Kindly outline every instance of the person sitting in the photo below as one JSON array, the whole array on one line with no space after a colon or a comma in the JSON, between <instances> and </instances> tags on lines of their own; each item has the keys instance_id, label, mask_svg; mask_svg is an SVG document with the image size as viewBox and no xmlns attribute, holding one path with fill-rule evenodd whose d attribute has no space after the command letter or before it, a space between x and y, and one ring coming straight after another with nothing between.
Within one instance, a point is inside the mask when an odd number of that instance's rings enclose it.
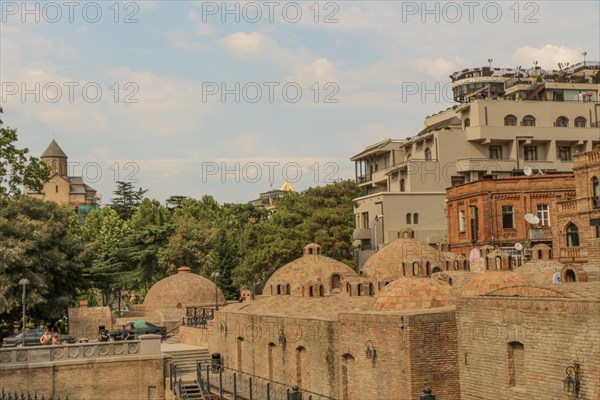
<instances>
[{"instance_id":1,"label":"person sitting","mask_svg":"<svg viewBox=\"0 0 600 400\"><path fill-rule=\"evenodd\" d=\"M43 345L50 345L52 341L52 337L48 329L46 329L44 333L40 338L40 343Z\"/></svg>"},{"instance_id":2,"label":"person sitting","mask_svg":"<svg viewBox=\"0 0 600 400\"><path fill-rule=\"evenodd\" d=\"M124 324L123 328L123 332L122 330L121 336L123 341L130 340L131 333L130 332Z\"/></svg>"},{"instance_id":3,"label":"person sitting","mask_svg":"<svg viewBox=\"0 0 600 400\"><path fill-rule=\"evenodd\" d=\"M58 333L55 333L52 339L52 345L60 345L60 338Z\"/></svg>"}]
</instances>

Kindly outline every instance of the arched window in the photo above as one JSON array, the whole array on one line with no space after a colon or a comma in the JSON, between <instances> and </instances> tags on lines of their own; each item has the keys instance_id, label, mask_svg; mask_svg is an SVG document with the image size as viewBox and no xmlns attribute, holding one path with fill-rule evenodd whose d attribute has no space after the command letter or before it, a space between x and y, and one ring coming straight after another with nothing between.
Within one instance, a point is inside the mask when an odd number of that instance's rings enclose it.
<instances>
[{"instance_id":1,"label":"arched window","mask_svg":"<svg viewBox=\"0 0 600 400\"><path fill-rule=\"evenodd\" d=\"M436 266L436 267L433 268L432 273L432 274L441 272L440 268Z\"/></svg>"},{"instance_id":2,"label":"arched window","mask_svg":"<svg viewBox=\"0 0 600 400\"><path fill-rule=\"evenodd\" d=\"M244 340L243 337L238 337L237 340L237 369L239 370L243 370L242 363L242 348Z\"/></svg>"},{"instance_id":3,"label":"arched window","mask_svg":"<svg viewBox=\"0 0 600 400\"><path fill-rule=\"evenodd\" d=\"M496 256L495 259L495 266L496 270L502 270L502 258L500 256Z\"/></svg>"},{"instance_id":4,"label":"arched window","mask_svg":"<svg viewBox=\"0 0 600 400\"><path fill-rule=\"evenodd\" d=\"M270 294L273 295L273 285L270 285Z\"/></svg>"},{"instance_id":5,"label":"arched window","mask_svg":"<svg viewBox=\"0 0 600 400\"><path fill-rule=\"evenodd\" d=\"M569 123L569 119L568 118L564 116L559 116L561 117L558 117L555 123L555 126L558 127L568 127Z\"/></svg>"},{"instance_id":6,"label":"arched window","mask_svg":"<svg viewBox=\"0 0 600 400\"><path fill-rule=\"evenodd\" d=\"M281 291L281 285L278 284L277 287L277 295L281 295L282 294Z\"/></svg>"},{"instance_id":7,"label":"arched window","mask_svg":"<svg viewBox=\"0 0 600 400\"><path fill-rule=\"evenodd\" d=\"M427 276L430 276L431 274L431 265L429 261L427 261L425 267L426 267L426 271L425 271Z\"/></svg>"},{"instance_id":8,"label":"arched window","mask_svg":"<svg viewBox=\"0 0 600 400\"><path fill-rule=\"evenodd\" d=\"M309 370L306 367L306 349L301 346L296 348L296 385L301 387L303 384L303 373L305 373Z\"/></svg>"},{"instance_id":9,"label":"arched window","mask_svg":"<svg viewBox=\"0 0 600 400\"><path fill-rule=\"evenodd\" d=\"M419 215L418 213L414 213L413 216L413 223L415 224L419 224Z\"/></svg>"},{"instance_id":10,"label":"arched window","mask_svg":"<svg viewBox=\"0 0 600 400\"><path fill-rule=\"evenodd\" d=\"M425 156L425 160L427 161L431 161L432 159L432 153L430 148L428 147L427 147L424 152Z\"/></svg>"},{"instance_id":11,"label":"arched window","mask_svg":"<svg viewBox=\"0 0 600 400\"><path fill-rule=\"evenodd\" d=\"M341 367L342 373L342 400L349 400L355 398L354 390L354 360L355 360L353 356L349 354L344 354L342 357L342 363Z\"/></svg>"},{"instance_id":12,"label":"arched window","mask_svg":"<svg viewBox=\"0 0 600 400\"><path fill-rule=\"evenodd\" d=\"M411 224L411 215L412 214L408 213L406 215L406 224Z\"/></svg>"},{"instance_id":13,"label":"arched window","mask_svg":"<svg viewBox=\"0 0 600 400\"><path fill-rule=\"evenodd\" d=\"M565 272L565 277L564 281L567 282L574 282L576 281L576 277L575 272L571 269L567 269Z\"/></svg>"},{"instance_id":14,"label":"arched window","mask_svg":"<svg viewBox=\"0 0 600 400\"><path fill-rule=\"evenodd\" d=\"M286 285L286 293L284 294L288 295L291 295L291 287L289 283L287 284Z\"/></svg>"},{"instance_id":15,"label":"arched window","mask_svg":"<svg viewBox=\"0 0 600 400\"><path fill-rule=\"evenodd\" d=\"M274 379L273 372L274 369L273 364L273 354L276 347L276 345L272 342L268 344L268 371L269 379L272 380Z\"/></svg>"},{"instance_id":16,"label":"arched window","mask_svg":"<svg viewBox=\"0 0 600 400\"><path fill-rule=\"evenodd\" d=\"M507 359L508 363L509 383L509 386L513 387L516 386L524 386L525 382L525 368L524 345L519 342L512 342L508 344L508 355Z\"/></svg>"},{"instance_id":17,"label":"arched window","mask_svg":"<svg viewBox=\"0 0 600 400\"><path fill-rule=\"evenodd\" d=\"M466 118L464 121L464 126L465 128L470 126L470 118Z\"/></svg>"},{"instance_id":18,"label":"arched window","mask_svg":"<svg viewBox=\"0 0 600 400\"><path fill-rule=\"evenodd\" d=\"M533 127L536 126L536 121L534 117L530 115L528 115L523 118L522 125L525 126Z\"/></svg>"},{"instance_id":19,"label":"arched window","mask_svg":"<svg viewBox=\"0 0 600 400\"><path fill-rule=\"evenodd\" d=\"M324 296L324 286L321 284L319 287L319 296L322 297Z\"/></svg>"},{"instance_id":20,"label":"arched window","mask_svg":"<svg viewBox=\"0 0 600 400\"><path fill-rule=\"evenodd\" d=\"M517 117L511 114L504 117L504 125L507 126L516 126L517 124Z\"/></svg>"},{"instance_id":21,"label":"arched window","mask_svg":"<svg viewBox=\"0 0 600 400\"><path fill-rule=\"evenodd\" d=\"M313 297L314 295L314 290L313 286L310 286L309 289L309 297Z\"/></svg>"},{"instance_id":22,"label":"arched window","mask_svg":"<svg viewBox=\"0 0 600 400\"><path fill-rule=\"evenodd\" d=\"M587 125L587 121L585 117L579 116L574 121L574 126L578 128L585 128Z\"/></svg>"},{"instance_id":23,"label":"arched window","mask_svg":"<svg viewBox=\"0 0 600 400\"><path fill-rule=\"evenodd\" d=\"M419 264L418 262L414 262L413 265L413 276L419 276Z\"/></svg>"},{"instance_id":24,"label":"arched window","mask_svg":"<svg viewBox=\"0 0 600 400\"><path fill-rule=\"evenodd\" d=\"M338 274L333 274L331 278L331 290L338 289L340 289L341 279L340 275Z\"/></svg>"},{"instance_id":25,"label":"arched window","mask_svg":"<svg viewBox=\"0 0 600 400\"><path fill-rule=\"evenodd\" d=\"M405 179L401 179L400 182L400 192L405 192L406 188L405 187L406 184Z\"/></svg>"},{"instance_id":26,"label":"arched window","mask_svg":"<svg viewBox=\"0 0 600 400\"><path fill-rule=\"evenodd\" d=\"M375 293L374 289L374 285L371 281L369 284L369 296L374 296Z\"/></svg>"},{"instance_id":27,"label":"arched window","mask_svg":"<svg viewBox=\"0 0 600 400\"><path fill-rule=\"evenodd\" d=\"M351 296L352 295L351 290L351 284L349 283L346 284L346 289L347 293Z\"/></svg>"},{"instance_id":28,"label":"arched window","mask_svg":"<svg viewBox=\"0 0 600 400\"><path fill-rule=\"evenodd\" d=\"M572 223L571 223L567 226L566 231L566 237L567 247L578 247L579 245L579 238L578 229L576 225Z\"/></svg>"},{"instance_id":29,"label":"arched window","mask_svg":"<svg viewBox=\"0 0 600 400\"><path fill-rule=\"evenodd\" d=\"M58 185L55 185L55 192L58 193L59 191L59 189Z\"/></svg>"},{"instance_id":30,"label":"arched window","mask_svg":"<svg viewBox=\"0 0 600 400\"><path fill-rule=\"evenodd\" d=\"M600 181L598 177L593 177L592 180L592 192L593 208L595 209L600 208Z\"/></svg>"}]
</instances>

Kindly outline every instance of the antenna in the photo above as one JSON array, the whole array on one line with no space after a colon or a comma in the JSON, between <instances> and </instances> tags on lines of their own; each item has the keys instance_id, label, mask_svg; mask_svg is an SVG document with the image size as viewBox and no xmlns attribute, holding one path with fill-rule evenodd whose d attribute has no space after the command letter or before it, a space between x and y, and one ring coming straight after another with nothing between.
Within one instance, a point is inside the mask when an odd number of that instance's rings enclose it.
<instances>
[{"instance_id":1,"label":"antenna","mask_svg":"<svg viewBox=\"0 0 600 400\"><path fill-rule=\"evenodd\" d=\"M533 173L533 171L531 167L526 165L523 169L523 173L527 176L531 176Z\"/></svg>"},{"instance_id":2,"label":"antenna","mask_svg":"<svg viewBox=\"0 0 600 400\"><path fill-rule=\"evenodd\" d=\"M539 222L539 218L536 216L530 213L526 213L524 217L527 222L531 224L537 225Z\"/></svg>"},{"instance_id":3,"label":"antenna","mask_svg":"<svg viewBox=\"0 0 600 400\"><path fill-rule=\"evenodd\" d=\"M519 251L519 253L522 249L523 251L523 245L521 243L517 242L514 246L515 250Z\"/></svg>"}]
</instances>

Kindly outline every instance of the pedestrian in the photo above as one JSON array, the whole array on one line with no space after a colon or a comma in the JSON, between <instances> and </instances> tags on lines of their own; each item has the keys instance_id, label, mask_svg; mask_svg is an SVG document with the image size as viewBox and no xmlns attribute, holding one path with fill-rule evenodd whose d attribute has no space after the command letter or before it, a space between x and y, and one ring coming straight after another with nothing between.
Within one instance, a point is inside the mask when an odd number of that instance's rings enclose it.
<instances>
[{"instance_id":1,"label":"pedestrian","mask_svg":"<svg viewBox=\"0 0 600 400\"><path fill-rule=\"evenodd\" d=\"M54 333L61 333L60 328L60 320L58 320L53 323L51 327L51 332Z\"/></svg>"},{"instance_id":2,"label":"pedestrian","mask_svg":"<svg viewBox=\"0 0 600 400\"><path fill-rule=\"evenodd\" d=\"M127 326L123 325L123 330L121 334L122 338L123 342L124 341L128 340L131 334L129 330L128 331Z\"/></svg>"},{"instance_id":3,"label":"pedestrian","mask_svg":"<svg viewBox=\"0 0 600 400\"><path fill-rule=\"evenodd\" d=\"M52 341L52 345L60 345L60 338L58 333L55 333L53 338Z\"/></svg>"},{"instance_id":4,"label":"pedestrian","mask_svg":"<svg viewBox=\"0 0 600 400\"><path fill-rule=\"evenodd\" d=\"M46 329L44 333L40 338L40 343L43 345L50 345L52 341L52 337L48 329Z\"/></svg>"}]
</instances>

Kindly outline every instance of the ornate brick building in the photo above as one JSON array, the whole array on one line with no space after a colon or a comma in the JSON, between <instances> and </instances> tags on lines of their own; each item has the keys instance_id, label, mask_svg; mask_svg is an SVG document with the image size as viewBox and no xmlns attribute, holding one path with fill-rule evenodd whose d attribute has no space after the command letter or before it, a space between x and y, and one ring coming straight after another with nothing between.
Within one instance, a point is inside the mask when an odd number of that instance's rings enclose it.
<instances>
[{"instance_id":1,"label":"ornate brick building","mask_svg":"<svg viewBox=\"0 0 600 400\"><path fill-rule=\"evenodd\" d=\"M558 203L558 219L553 231L553 245L556 256L562 262L578 263L580 264L588 262L591 264L600 265L600 149L575 155L573 168L575 175L576 198Z\"/></svg>"},{"instance_id":2,"label":"ornate brick building","mask_svg":"<svg viewBox=\"0 0 600 400\"><path fill-rule=\"evenodd\" d=\"M553 227L559 225L558 208L559 201L575 199L576 178L570 174L559 175L543 175L508 177L499 179L477 181L451 187L446 190L447 208L448 240L452 251L471 259L477 258L481 255L476 249L485 245L502 248L515 256L522 255L528 258L543 245L553 245ZM537 217L538 224L528 222L525 218L527 213ZM514 249L517 243L523 246L522 252Z\"/></svg>"}]
</instances>

